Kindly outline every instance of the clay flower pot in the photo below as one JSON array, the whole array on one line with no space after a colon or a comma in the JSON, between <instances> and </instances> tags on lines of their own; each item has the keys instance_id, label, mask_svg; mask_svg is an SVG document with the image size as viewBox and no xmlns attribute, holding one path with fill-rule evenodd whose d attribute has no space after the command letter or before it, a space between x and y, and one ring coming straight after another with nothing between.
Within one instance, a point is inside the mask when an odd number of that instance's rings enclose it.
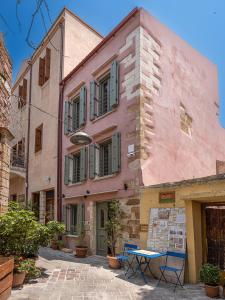
<instances>
[{"instance_id":1,"label":"clay flower pot","mask_svg":"<svg viewBox=\"0 0 225 300\"><path fill-rule=\"evenodd\" d=\"M113 269L118 269L122 266L121 265L118 259L116 258L118 257L108 256L107 255L109 267Z\"/></svg>"},{"instance_id":2,"label":"clay flower pot","mask_svg":"<svg viewBox=\"0 0 225 300\"><path fill-rule=\"evenodd\" d=\"M18 273L14 273L13 276L13 287L17 287L23 285L25 279L26 273L27 272L20 272Z\"/></svg>"},{"instance_id":3,"label":"clay flower pot","mask_svg":"<svg viewBox=\"0 0 225 300\"><path fill-rule=\"evenodd\" d=\"M76 257L81 258L85 258L87 254L88 248L89 247L83 246L76 246L75 250L76 254Z\"/></svg>"},{"instance_id":4,"label":"clay flower pot","mask_svg":"<svg viewBox=\"0 0 225 300\"><path fill-rule=\"evenodd\" d=\"M219 286L214 286L206 285L205 283L205 287L206 295L211 298L215 298L219 296Z\"/></svg>"}]
</instances>

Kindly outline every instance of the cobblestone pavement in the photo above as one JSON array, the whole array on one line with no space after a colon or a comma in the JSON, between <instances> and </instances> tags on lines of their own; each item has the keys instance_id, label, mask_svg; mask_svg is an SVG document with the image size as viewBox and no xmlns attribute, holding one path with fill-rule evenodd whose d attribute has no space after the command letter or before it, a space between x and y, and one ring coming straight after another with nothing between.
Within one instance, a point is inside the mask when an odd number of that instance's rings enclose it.
<instances>
[{"instance_id":1,"label":"cobblestone pavement","mask_svg":"<svg viewBox=\"0 0 225 300\"><path fill-rule=\"evenodd\" d=\"M90 300L132 300L147 299L156 300L189 299L204 300L209 298L204 295L203 287L199 285L186 285L184 289L179 288L174 292L172 287L163 283L157 288L157 281L150 279L148 284L144 284L141 278L137 277L129 280L125 278L123 270L112 270L108 268L106 259L98 256L92 256L82 259L78 259L72 254L66 254L60 251L55 251L49 248L41 248L40 255L37 265L45 270L43 277L32 283L25 284L22 289L13 290L10 300Z\"/></svg>"}]
</instances>

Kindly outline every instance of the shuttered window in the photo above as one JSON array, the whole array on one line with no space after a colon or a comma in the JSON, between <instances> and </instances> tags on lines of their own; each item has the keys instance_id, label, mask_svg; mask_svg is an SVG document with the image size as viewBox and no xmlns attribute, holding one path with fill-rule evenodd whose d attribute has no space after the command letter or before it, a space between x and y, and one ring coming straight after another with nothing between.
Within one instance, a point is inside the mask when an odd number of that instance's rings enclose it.
<instances>
[{"instance_id":1,"label":"shuttered window","mask_svg":"<svg viewBox=\"0 0 225 300\"><path fill-rule=\"evenodd\" d=\"M99 176L106 176L112 174L112 141L110 138L110 140L102 144L100 144L99 151Z\"/></svg>"},{"instance_id":2,"label":"shuttered window","mask_svg":"<svg viewBox=\"0 0 225 300\"><path fill-rule=\"evenodd\" d=\"M67 134L74 132L80 128L85 125L86 119L86 87L84 86L82 87L81 87L79 95L74 98L74 99L69 101L65 101L64 116L64 133Z\"/></svg>"},{"instance_id":3,"label":"shuttered window","mask_svg":"<svg viewBox=\"0 0 225 300\"><path fill-rule=\"evenodd\" d=\"M51 50L48 48L46 48L46 53L44 57L43 58L39 58L39 72L38 83L40 86L44 85L45 81L46 83L50 77L50 72L51 54Z\"/></svg>"},{"instance_id":4,"label":"shuttered window","mask_svg":"<svg viewBox=\"0 0 225 300\"><path fill-rule=\"evenodd\" d=\"M89 177L92 179L96 177L97 176L101 177L109 175L118 173L120 171L121 165L121 138L120 133L116 133L111 136L113 137L102 143L97 144L93 144L89 146Z\"/></svg>"},{"instance_id":5,"label":"shuttered window","mask_svg":"<svg viewBox=\"0 0 225 300\"><path fill-rule=\"evenodd\" d=\"M41 149L42 151L42 147L43 131L43 124L41 125L37 128L36 127L35 134L35 153L40 151Z\"/></svg>"},{"instance_id":6,"label":"shuttered window","mask_svg":"<svg viewBox=\"0 0 225 300\"><path fill-rule=\"evenodd\" d=\"M79 124L79 120L80 104L80 99L78 96L72 103L72 130L70 131L75 131L80 127Z\"/></svg>"},{"instance_id":7,"label":"shuttered window","mask_svg":"<svg viewBox=\"0 0 225 300\"><path fill-rule=\"evenodd\" d=\"M101 78L97 81L91 81L90 86L90 120L94 120L95 118L105 114L106 113L110 111L118 105L119 99L119 65L117 61L113 61L111 65L109 73L102 78Z\"/></svg>"},{"instance_id":8,"label":"shuttered window","mask_svg":"<svg viewBox=\"0 0 225 300\"><path fill-rule=\"evenodd\" d=\"M73 156L73 178L72 182L75 183L80 182L80 152L74 155Z\"/></svg>"},{"instance_id":9,"label":"shuttered window","mask_svg":"<svg viewBox=\"0 0 225 300\"><path fill-rule=\"evenodd\" d=\"M63 221L65 225L67 234L76 235L80 235L82 234L84 230L85 214L85 207L83 203L78 203L80 204L76 204L64 205L63 208Z\"/></svg>"},{"instance_id":10,"label":"shuttered window","mask_svg":"<svg viewBox=\"0 0 225 300\"><path fill-rule=\"evenodd\" d=\"M100 116L108 112L110 107L109 106L109 99L110 95L109 94L110 78L109 74L99 82L99 116Z\"/></svg>"},{"instance_id":11,"label":"shuttered window","mask_svg":"<svg viewBox=\"0 0 225 300\"><path fill-rule=\"evenodd\" d=\"M65 185L81 182L85 180L86 180L87 168L87 150L86 148L82 148L79 152L65 156L64 181Z\"/></svg>"}]
</instances>

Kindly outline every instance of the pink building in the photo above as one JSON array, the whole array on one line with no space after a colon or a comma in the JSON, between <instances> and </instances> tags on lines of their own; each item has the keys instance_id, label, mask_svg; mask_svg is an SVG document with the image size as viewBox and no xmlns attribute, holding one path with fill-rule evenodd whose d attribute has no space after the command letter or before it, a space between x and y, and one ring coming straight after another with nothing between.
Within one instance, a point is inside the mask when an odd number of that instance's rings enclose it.
<instances>
[{"instance_id":1,"label":"pink building","mask_svg":"<svg viewBox=\"0 0 225 300\"><path fill-rule=\"evenodd\" d=\"M125 214L121 222L123 226L123 241L139 243L140 223L140 214L139 210L141 186L216 174L216 160L225 161L225 131L220 126L218 117L219 109L219 100L217 88L217 71L216 66L158 21L142 9L135 9L85 57L62 81L64 108L64 119L62 157L63 161L62 176L62 192L63 196L62 207L63 217L68 229L67 242L73 248L79 234L79 225L83 219L86 231L86 241L92 253L107 255L104 226L107 219L108 202L114 199L119 199ZM86 147L74 146L70 141L71 135L77 131L83 131L93 138L93 143Z\"/></svg>"}]
</instances>

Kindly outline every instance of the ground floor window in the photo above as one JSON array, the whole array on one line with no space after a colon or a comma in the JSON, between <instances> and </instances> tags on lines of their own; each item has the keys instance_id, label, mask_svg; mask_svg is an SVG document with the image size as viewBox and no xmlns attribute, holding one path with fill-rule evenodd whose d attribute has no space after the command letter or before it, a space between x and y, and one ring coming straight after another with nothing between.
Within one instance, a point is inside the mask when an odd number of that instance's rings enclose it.
<instances>
[{"instance_id":1,"label":"ground floor window","mask_svg":"<svg viewBox=\"0 0 225 300\"><path fill-rule=\"evenodd\" d=\"M63 220L65 224L67 234L74 235L79 235L83 232L84 228L85 212L85 207L83 203L78 203L80 204L74 204L64 205L63 208Z\"/></svg>"}]
</instances>

